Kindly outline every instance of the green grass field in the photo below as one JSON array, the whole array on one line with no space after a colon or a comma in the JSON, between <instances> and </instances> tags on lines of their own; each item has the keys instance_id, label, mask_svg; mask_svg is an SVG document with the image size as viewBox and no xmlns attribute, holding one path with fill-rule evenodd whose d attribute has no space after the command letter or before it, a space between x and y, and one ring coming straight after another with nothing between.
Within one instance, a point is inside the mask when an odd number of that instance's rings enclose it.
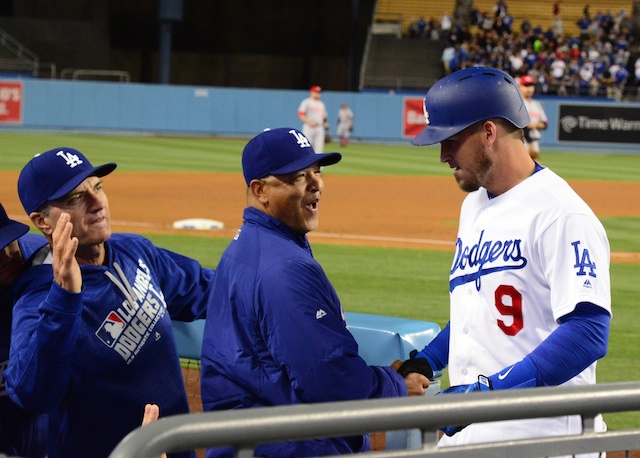
<instances>
[{"instance_id":1,"label":"green grass field","mask_svg":"<svg viewBox=\"0 0 640 458\"><path fill-rule=\"evenodd\" d=\"M248 139L191 137L119 136L0 132L2 170L20 170L33 155L60 146L73 147L85 153L93 163L117 162L121 171L187 171L210 172L241 172L241 152ZM417 175L450 176L450 170L439 162L439 147L413 147L407 141L406 145L360 144L354 143L342 152L344 157L340 163L330 169L332 173L344 175ZM566 179L589 179L623 181L639 181L640 156L628 154L608 154L560 152L543 152L544 163ZM326 146L326 151L338 151L340 146L334 143Z\"/></svg>"},{"instance_id":2,"label":"green grass field","mask_svg":"<svg viewBox=\"0 0 640 458\"><path fill-rule=\"evenodd\" d=\"M451 259L451 253L437 251L345 246L314 244L314 253L332 281L347 311L397 316L432 321L444 326L448 318L448 275ZM18 171L34 154L63 145L74 147L84 152L94 164L112 161L119 163L119 171L202 171L239 173L241 152L248 139L159 137L22 133L0 132L1 169ZM611 264L613 318L608 355L598 363L598 382L640 381L640 344L640 324L635 318L640 292L640 264ZM331 173L350 175L450 175L449 168L439 163L437 147L421 148L405 145L354 144L343 150L344 161L331 169ZM544 164L568 179L640 181L640 155L580 153L568 152L543 152ZM225 239L199 235L148 235L156 244L198 259L207 266L214 267L227 244ZM609 235L612 251L640 252L640 214L630 218L606 218L602 220ZM640 411L605 415L609 429L640 428ZM338 150L336 144L329 144L326 151ZM446 386L447 381L445 376L441 382Z\"/></svg>"}]
</instances>

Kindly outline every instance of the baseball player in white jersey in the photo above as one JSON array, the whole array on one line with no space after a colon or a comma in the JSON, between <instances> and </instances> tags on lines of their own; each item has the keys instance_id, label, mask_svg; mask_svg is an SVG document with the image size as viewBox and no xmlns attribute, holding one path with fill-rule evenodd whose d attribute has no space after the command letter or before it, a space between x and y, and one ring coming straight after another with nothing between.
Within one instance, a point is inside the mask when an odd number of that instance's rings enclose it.
<instances>
[{"instance_id":1,"label":"baseball player in white jersey","mask_svg":"<svg viewBox=\"0 0 640 458\"><path fill-rule=\"evenodd\" d=\"M339 111L338 111L337 134L339 138L341 146L344 147L348 146L350 136L353 129L354 119L354 114L352 110L348 106L346 102L343 102Z\"/></svg>"},{"instance_id":2,"label":"baseball player in white jersey","mask_svg":"<svg viewBox=\"0 0 640 458\"><path fill-rule=\"evenodd\" d=\"M325 129L327 122L327 113L325 105L320 99L322 90L320 86L312 86L310 89L310 96L302 100L298 109L298 116L303 123L302 131L312 145L316 153L323 153L325 140Z\"/></svg>"},{"instance_id":3,"label":"baseball player in white jersey","mask_svg":"<svg viewBox=\"0 0 640 458\"><path fill-rule=\"evenodd\" d=\"M609 265L609 245L604 228L591 210L561 177L533 161L524 145L522 129L529 124L529 117L517 85L507 73L489 67L472 67L452 73L439 81L428 92L425 99L426 128L411 142L415 145L441 144L441 162L448 164L460 188L469 193L461 208L458 234L450 275L450 321L430 344L402 364L399 373L420 372L431 378L434 371L448 367L451 387L442 391L443 395L481 391L564 385L596 384L596 361L606 354L611 313ZM446 446L582 433L580 416L572 416L444 426L439 446ZM606 427L599 414L595 419L595 431L604 431Z\"/></svg>"},{"instance_id":4,"label":"baseball player in white jersey","mask_svg":"<svg viewBox=\"0 0 640 458\"><path fill-rule=\"evenodd\" d=\"M519 78L519 88L524 100L525 105L531 121L525 129L525 145L527 146L530 156L535 160L539 159L540 155L540 148L539 141L542 136L541 131L547 129L548 125L548 120L542 104L538 101L533 99L535 88L535 80L529 75L525 75Z\"/></svg>"}]
</instances>

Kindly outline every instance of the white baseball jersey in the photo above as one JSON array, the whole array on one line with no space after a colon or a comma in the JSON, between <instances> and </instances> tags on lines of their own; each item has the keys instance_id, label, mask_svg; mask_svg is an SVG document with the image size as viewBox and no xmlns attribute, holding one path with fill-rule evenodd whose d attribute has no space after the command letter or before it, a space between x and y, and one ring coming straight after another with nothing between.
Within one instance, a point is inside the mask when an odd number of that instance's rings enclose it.
<instances>
[{"instance_id":1,"label":"white baseball jersey","mask_svg":"<svg viewBox=\"0 0 640 458\"><path fill-rule=\"evenodd\" d=\"M449 373L451 386L476 382L479 374L492 375L520 361L542 343L559 325L556 320L571 312L579 302L591 302L611 312L609 265L610 248L604 228L593 212L562 178L547 168L541 170L500 196L490 199L484 187L468 195L462 205L458 237L450 275L450 336ZM440 445L455 445L521 438L580 433L581 425L578 416L477 424L471 425L452 437L443 436ZM565 384L565 385L596 384L596 362ZM597 428L604 429L604 424L598 416Z\"/></svg>"},{"instance_id":2,"label":"white baseball jersey","mask_svg":"<svg viewBox=\"0 0 640 458\"><path fill-rule=\"evenodd\" d=\"M528 112L530 118L530 122L543 122L548 123L548 119L545 112L542 104L538 101L533 99L528 101L524 99L525 106ZM537 129L530 129L529 133L532 140L539 140L542 136L541 132Z\"/></svg>"},{"instance_id":3,"label":"white baseball jersey","mask_svg":"<svg viewBox=\"0 0 640 458\"><path fill-rule=\"evenodd\" d=\"M324 122L327 117L327 114L325 104L320 100L313 99L312 97L308 97L303 99L298 109L298 114L304 114L309 122L316 123L316 127L311 127L305 123L302 127L302 132L310 141L316 153L323 153L324 149L325 133Z\"/></svg>"},{"instance_id":4,"label":"white baseball jersey","mask_svg":"<svg viewBox=\"0 0 640 458\"><path fill-rule=\"evenodd\" d=\"M338 116L337 135L340 137L349 137L353 124L354 115L352 110L348 107L344 108L340 108L338 112Z\"/></svg>"}]
</instances>

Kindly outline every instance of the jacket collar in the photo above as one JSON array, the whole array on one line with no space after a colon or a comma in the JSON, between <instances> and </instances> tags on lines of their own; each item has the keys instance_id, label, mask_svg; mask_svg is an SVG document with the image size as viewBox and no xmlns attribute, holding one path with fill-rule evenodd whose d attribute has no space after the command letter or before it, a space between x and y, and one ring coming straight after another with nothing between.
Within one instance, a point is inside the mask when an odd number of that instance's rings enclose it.
<instances>
[{"instance_id":1,"label":"jacket collar","mask_svg":"<svg viewBox=\"0 0 640 458\"><path fill-rule=\"evenodd\" d=\"M301 247L309 251L311 251L309 243L306 234L302 234L294 231L287 226L281 221L253 207L246 207L243 216L245 223L253 223L278 233L286 238L291 240Z\"/></svg>"}]
</instances>

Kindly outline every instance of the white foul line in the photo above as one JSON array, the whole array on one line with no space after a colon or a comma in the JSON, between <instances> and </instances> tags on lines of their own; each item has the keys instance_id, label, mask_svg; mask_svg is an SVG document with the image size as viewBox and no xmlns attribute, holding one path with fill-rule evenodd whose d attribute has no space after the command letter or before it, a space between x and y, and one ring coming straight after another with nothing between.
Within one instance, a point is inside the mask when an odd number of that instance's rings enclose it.
<instances>
[{"instance_id":1,"label":"white foul line","mask_svg":"<svg viewBox=\"0 0 640 458\"><path fill-rule=\"evenodd\" d=\"M446 245L447 246L453 246L455 242L447 241L426 239L422 239L399 237L378 236L366 235L340 234L314 232L309 235L314 236L328 238L336 238L358 240L380 241L406 243Z\"/></svg>"},{"instance_id":2,"label":"white foul line","mask_svg":"<svg viewBox=\"0 0 640 458\"><path fill-rule=\"evenodd\" d=\"M432 245L454 246L454 242L438 240L413 238L384 236L345 234L341 234L317 232L313 232L309 234L312 237L331 238L338 239L375 241L382 242L410 243ZM129 222L127 221L112 221L112 224L123 226L158 228L163 228L170 229L170 226L156 223Z\"/></svg>"},{"instance_id":3,"label":"white foul line","mask_svg":"<svg viewBox=\"0 0 640 458\"><path fill-rule=\"evenodd\" d=\"M455 242L438 240L413 238L381 236L366 235L340 234L316 232L311 232L310 236L315 236L323 238L328 238L352 240L360 240L419 244L430 245L454 246ZM167 229L171 229L171 226L158 223L122 221L112 221L112 224L122 226L141 227ZM626 258L634 258L638 257L638 253L628 252L611 252L611 257ZM28 217L13 215L9 215L10 218L18 221L22 220L29 221ZM215 232L224 232L216 230Z\"/></svg>"},{"instance_id":4,"label":"white foul line","mask_svg":"<svg viewBox=\"0 0 640 458\"><path fill-rule=\"evenodd\" d=\"M122 221L118 221L112 220L110 224L121 226L143 227L154 228L165 228L167 229L171 227L170 225L166 225L158 223L140 222Z\"/></svg>"}]
</instances>

